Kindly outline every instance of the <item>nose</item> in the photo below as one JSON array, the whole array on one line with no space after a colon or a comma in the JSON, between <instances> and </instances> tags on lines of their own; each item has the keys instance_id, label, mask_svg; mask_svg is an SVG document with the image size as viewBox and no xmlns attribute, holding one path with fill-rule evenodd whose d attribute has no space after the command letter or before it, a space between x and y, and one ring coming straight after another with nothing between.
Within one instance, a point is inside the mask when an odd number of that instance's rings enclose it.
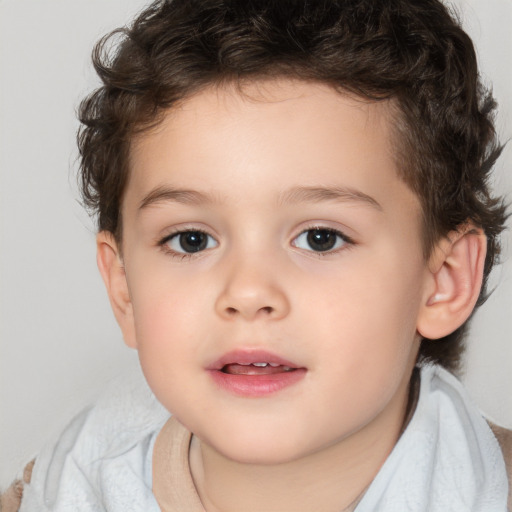
<instances>
[{"instance_id":1,"label":"nose","mask_svg":"<svg viewBox=\"0 0 512 512\"><path fill-rule=\"evenodd\" d=\"M241 263L240 261L229 267L223 287L215 303L216 313L225 319L242 318L246 320L254 320L258 318L265 318L275 320L282 319L289 313L290 307L289 300L278 280L276 272L271 272L270 265L263 260L258 262L253 260L252 264L248 262Z\"/></svg>"}]
</instances>

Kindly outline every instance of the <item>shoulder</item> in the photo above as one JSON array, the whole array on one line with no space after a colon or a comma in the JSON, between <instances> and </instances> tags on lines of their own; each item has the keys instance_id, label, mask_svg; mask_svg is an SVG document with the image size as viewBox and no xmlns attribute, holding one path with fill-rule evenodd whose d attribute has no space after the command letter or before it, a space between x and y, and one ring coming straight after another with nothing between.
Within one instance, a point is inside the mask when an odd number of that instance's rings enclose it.
<instances>
[{"instance_id":1,"label":"shoulder","mask_svg":"<svg viewBox=\"0 0 512 512\"><path fill-rule=\"evenodd\" d=\"M151 497L139 491L146 489L150 465L151 444L156 434L170 415L156 400L145 383L137 378L134 382L124 378L109 387L94 405L85 409L71 421L58 437L41 450L36 458L35 465L30 466L31 475L23 481L16 481L2 497L0 512L11 512L19 510L57 510L54 504L59 503L59 510L76 510L70 503L78 500L85 505L80 510L96 510L93 502L113 500L127 502L131 497L121 487L132 489L135 501L140 494L148 503L141 503L140 510L155 510L151 505Z\"/></svg>"},{"instance_id":2,"label":"shoulder","mask_svg":"<svg viewBox=\"0 0 512 512\"><path fill-rule=\"evenodd\" d=\"M496 425L489 421L487 421L496 438L501 448L506 468L509 481L509 507L512 508L512 430Z\"/></svg>"}]
</instances>

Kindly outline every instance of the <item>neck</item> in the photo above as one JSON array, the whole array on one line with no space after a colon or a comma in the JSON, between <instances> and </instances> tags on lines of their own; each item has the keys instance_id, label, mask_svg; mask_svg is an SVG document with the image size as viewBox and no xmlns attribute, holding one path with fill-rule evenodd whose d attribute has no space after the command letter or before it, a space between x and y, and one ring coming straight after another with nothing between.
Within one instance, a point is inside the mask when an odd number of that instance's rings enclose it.
<instances>
[{"instance_id":1,"label":"neck","mask_svg":"<svg viewBox=\"0 0 512 512\"><path fill-rule=\"evenodd\" d=\"M293 512L317 510L328 511L353 510L352 505L363 491L354 470L341 476L337 469L317 455L297 461L271 466L241 464L227 460L210 448L200 444L197 451L198 457L195 463L191 460L196 487L206 511L211 512L233 512L243 510L247 512L266 511Z\"/></svg>"},{"instance_id":2,"label":"neck","mask_svg":"<svg viewBox=\"0 0 512 512\"><path fill-rule=\"evenodd\" d=\"M349 512L354 510L366 489L376 475L396 443L403 429L408 404L408 388L396 398L394 411L389 409L360 430L321 450L287 462L266 465L241 463L227 458L213 448L193 437L190 453L190 465L196 489L207 512L258 512L264 511L281 512L321 511L326 512Z\"/></svg>"}]
</instances>

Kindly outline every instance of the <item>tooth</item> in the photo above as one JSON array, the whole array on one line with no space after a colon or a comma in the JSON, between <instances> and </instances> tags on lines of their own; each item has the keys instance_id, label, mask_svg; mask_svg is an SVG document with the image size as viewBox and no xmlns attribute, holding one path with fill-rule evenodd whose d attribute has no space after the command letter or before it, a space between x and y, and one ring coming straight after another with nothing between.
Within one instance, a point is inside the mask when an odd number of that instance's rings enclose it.
<instances>
[{"instance_id":1,"label":"tooth","mask_svg":"<svg viewBox=\"0 0 512 512\"><path fill-rule=\"evenodd\" d=\"M283 371L291 371L292 369L292 368L287 366L283 366Z\"/></svg>"},{"instance_id":2,"label":"tooth","mask_svg":"<svg viewBox=\"0 0 512 512\"><path fill-rule=\"evenodd\" d=\"M269 364L265 362L260 362L258 363L253 363L252 362L253 366L260 367L265 367Z\"/></svg>"},{"instance_id":3,"label":"tooth","mask_svg":"<svg viewBox=\"0 0 512 512\"><path fill-rule=\"evenodd\" d=\"M240 362L236 363L236 364L244 366L249 366L252 364L250 363L241 363Z\"/></svg>"}]
</instances>

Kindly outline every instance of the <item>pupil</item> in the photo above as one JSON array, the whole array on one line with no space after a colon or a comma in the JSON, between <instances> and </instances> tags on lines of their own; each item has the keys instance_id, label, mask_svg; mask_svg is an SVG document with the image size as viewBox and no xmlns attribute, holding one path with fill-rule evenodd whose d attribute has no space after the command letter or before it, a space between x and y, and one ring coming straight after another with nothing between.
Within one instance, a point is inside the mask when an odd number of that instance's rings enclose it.
<instances>
[{"instance_id":1,"label":"pupil","mask_svg":"<svg viewBox=\"0 0 512 512\"><path fill-rule=\"evenodd\" d=\"M205 234L201 232L187 232L181 233L179 239L180 245L184 251L191 253L200 251L206 248L207 244L207 238Z\"/></svg>"},{"instance_id":2,"label":"pupil","mask_svg":"<svg viewBox=\"0 0 512 512\"><path fill-rule=\"evenodd\" d=\"M308 231L307 240L311 248L315 250L320 252L325 251L332 249L335 245L336 241L336 234L327 230L316 229Z\"/></svg>"}]
</instances>

